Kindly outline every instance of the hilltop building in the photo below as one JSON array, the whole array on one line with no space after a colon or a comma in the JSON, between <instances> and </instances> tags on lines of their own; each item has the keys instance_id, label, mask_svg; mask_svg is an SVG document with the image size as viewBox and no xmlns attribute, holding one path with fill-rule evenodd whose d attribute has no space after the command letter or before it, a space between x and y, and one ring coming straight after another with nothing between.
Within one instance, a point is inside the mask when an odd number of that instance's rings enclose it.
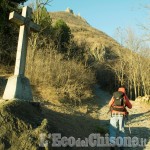
<instances>
[{"instance_id":1,"label":"hilltop building","mask_svg":"<svg viewBox=\"0 0 150 150\"><path fill-rule=\"evenodd\" d=\"M72 9L68 8L67 7L66 12L74 14Z\"/></svg>"}]
</instances>

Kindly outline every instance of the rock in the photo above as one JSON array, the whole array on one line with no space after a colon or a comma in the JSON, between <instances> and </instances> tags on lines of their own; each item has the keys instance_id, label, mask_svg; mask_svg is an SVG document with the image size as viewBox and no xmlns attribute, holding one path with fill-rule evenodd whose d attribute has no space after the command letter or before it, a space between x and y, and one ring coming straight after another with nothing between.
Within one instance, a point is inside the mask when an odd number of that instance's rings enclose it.
<instances>
[{"instance_id":1,"label":"rock","mask_svg":"<svg viewBox=\"0 0 150 150\"><path fill-rule=\"evenodd\" d=\"M140 96L139 96L134 100L140 102L144 102L149 103L150 101L150 95L146 95L142 97Z\"/></svg>"},{"instance_id":2,"label":"rock","mask_svg":"<svg viewBox=\"0 0 150 150\"><path fill-rule=\"evenodd\" d=\"M137 101L141 101L142 97L140 96L139 96L134 100Z\"/></svg>"}]
</instances>

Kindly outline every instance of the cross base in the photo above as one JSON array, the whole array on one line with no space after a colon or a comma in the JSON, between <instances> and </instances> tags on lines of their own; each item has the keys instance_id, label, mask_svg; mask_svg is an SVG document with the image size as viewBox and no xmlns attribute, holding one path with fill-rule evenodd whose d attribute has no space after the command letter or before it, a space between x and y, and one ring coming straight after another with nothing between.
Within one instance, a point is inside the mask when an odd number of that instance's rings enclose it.
<instances>
[{"instance_id":1,"label":"cross base","mask_svg":"<svg viewBox=\"0 0 150 150\"><path fill-rule=\"evenodd\" d=\"M25 77L14 75L10 77L9 76L6 87L4 92L3 99L10 99L8 100L12 99L13 100L18 99L27 101L31 101L33 100L32 93L30 85L29 79Z\"/></svg>"}]
</instances>

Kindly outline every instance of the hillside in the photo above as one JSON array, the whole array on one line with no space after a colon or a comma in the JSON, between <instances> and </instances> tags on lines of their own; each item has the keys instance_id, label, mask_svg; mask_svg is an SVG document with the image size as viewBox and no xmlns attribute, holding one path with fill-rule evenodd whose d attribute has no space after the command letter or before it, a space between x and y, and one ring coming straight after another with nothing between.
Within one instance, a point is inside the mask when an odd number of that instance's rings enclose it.
<instances>
[{"instance_id":1,"label":"hillside","mask_svg":"<svg viewBox=\"0 0 150 150\"><path fill-rule=\"evenodd\" d=\"M89 46L90 50L95 57L100 61L101 57L101 55L106 55L104 56L107 60L107 56L108 58L110 54L112 56L116 49L123 49L123 47L119 44L112 38L105 33L92 27L90 24L88 24L86 20L81 17L77 15L71 14L73 13L66 12L60 11L62 12L49 12L50 16L54 24L56 21L56 20L60 19L64 20L71 29L71 31L76 41L80 43L83 42L87 42L85 43Z\"/></svg>"},{"instance_id":2,"label":"hillside","mask_svg":"<svg viewBox=\"0 0 150 150\"><path fill-rule=\"evenodd\" d=\"M80 44L85 44L88 49L94 57L94 61L99 65L92 67L87 65L74 59L65 59L63 54L58 52L55 45L51 45L52 40L45 37L41 38L39 42L36 36L31 36L29 40L29 44L26 73L31 82L34 102L31 103L20 100L16 101L8 100L1 100L3 94L7 79L13 72L13 66L5 65L7 64L0 65L0 122L1 126L0 131L0 150L38 150L42 140L40 136L42 132L47 135L43 142L50 141L48 146L50 150L56 149L51 147L51 140L48 136L49 133L61 133L62 136L79 138L84 139L92 133L99 133L103 136L108 133L110 114L107 114L108 109L108 103L111 97L111 94L99 88L98 81L94 80L96 75L101 77L101 83L103 82L105 86L110 86L115 88L119 85L114 80L112 71L105 72L105 63L107 63L115 57L114 52L115 54L117 50L130 51L125 49L113 39L104 33L90 26L82 17L66 12L49 12L52 19L52 23L59 19L63 19L71 29L73 35L76 42ZM148 104L135 101L132 101L133 108L130 112L131 128L132 133L131 137L136 136L139 138L146 138L147 140L150 138L149 131L150 122L149 117L150 113ZM110 148L89 147L84 148L82 147L79 149L93 149L97 150L99 149L106 150ZM75 147L66 147L61 149L78 149ZM149 143L147 143L146 150L149 150ZM136 149L140 150L145 148L138 147ZM38 44L33 50L32 46ZM121 61L127 66L124 61ZM38 46L40 42L42 45ZM112 84L115 83L116 87ZM43 45L43 40L45 40Z\"/></svg>"},{"instance_id":3,"label":"hillside","mask_svg":"<svg viewBox=\"0 0 150 150\"><path fill-rule=\"evenodd\" d=\"M81 17L68 12L63 12L64 11L60 12L49 12L50 16L52 19L53 23L55 23L55 21L59 19L63 19L71 29L71 30L73 34L76 39L83 39L81 40L86 39L83 37L87 37L88 42L92 41L91 42L91 43L94 42L100 42L100 40L102 44L108 45L110 46L115 45L119 46L119 44L113 39L103 32L94 28L89 24L88 23L88 22Z\"/></svg>"},{"instance_id":4,"label":"hillside","mask_svg":"<svg viewBox=\"0 0 150 150\"><path fill-rule=\"evenodd\" d=\"M97 112L98 108L96 106L92 108L84 107L80 110L82 108L74 108L68 105L52 104L50 101L46 103L42 103L39 105L23 101L13 101L11 100L7 101L0 99L0 116L1 114L0 122L1 126L0 131L0 149L3 150L32 150L38 150L41 143L41 145L48 140L50 145L46 146L50 150L55 148L51 148L51 141L48 137L48 134L55 133L61 133L61 136L65 136L69 137L72 136L76 138L80 138L83 139L88 136L92 133L101 131L103 135L106 131L106 129L100 128L99 125L99 121L96 116L97 116ZM66 147L65 150L72 149L77 149L73 148ZM42 140L42 134L45 134L45 138ZM90 147L85 149L91 149ZM89 112L86 111L89 109ZM85 148L80 148L83 149Z\"/></svg>"}]
</instances>

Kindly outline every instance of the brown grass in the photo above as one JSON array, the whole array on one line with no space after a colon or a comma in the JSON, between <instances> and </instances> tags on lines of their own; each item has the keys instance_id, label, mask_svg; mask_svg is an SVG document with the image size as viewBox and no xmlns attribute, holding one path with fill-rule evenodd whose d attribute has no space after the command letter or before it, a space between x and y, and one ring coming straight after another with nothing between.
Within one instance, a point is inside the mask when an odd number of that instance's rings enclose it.
<instances>
[{"instance_id":1,"label":"brown grass","mask_svg":"<svg viewBox=\"0 0 150 150\"><path fill-rule=\"evenodd\" d=\"M69 99L74 102L90 98L92 97L92 93L91 86L95 81L95 76L93 71L85 66L80 62L76 62L75 60L68 60L64 59L64 55L58 53L54 50L51 48L48 49L42 49L38 50L34 56L34 60L33 61L32 49L28 49L27 67L26 72L32 83L33 84L39 87L39 85L45 87L48 91L49 87L51 87L55 88L58 95L64 99Z\"/></svg>"}]
</instances>

